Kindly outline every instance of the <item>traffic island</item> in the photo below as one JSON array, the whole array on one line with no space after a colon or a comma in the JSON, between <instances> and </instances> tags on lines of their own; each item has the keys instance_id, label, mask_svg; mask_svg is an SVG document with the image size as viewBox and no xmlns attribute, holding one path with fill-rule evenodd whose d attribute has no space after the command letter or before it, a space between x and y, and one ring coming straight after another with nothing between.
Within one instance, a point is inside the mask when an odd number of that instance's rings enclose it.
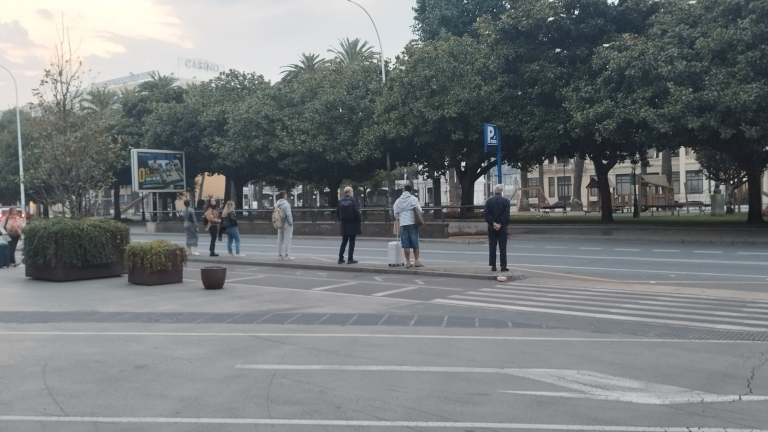
<instances>
[{"instance_id":1,"label":"traffic island","mask_svg":"<svg viewBox=\"0 0 768 432\"><path fill-rule=\"evenodd\" d=\"M506 276L508 282L524 280L525 276L522 272L492 272L488 266L475 265L459 266L431 266L428 260L423 260L425 267L415 268L417 267L407 268L403 266L391 267L385 263L369 262L362 261L357 264L340 264L325 257L299 256L292 260L280 260L272 256L258 256L234 257L214 257L194 256L189 258L189 262L222 265L230 265L261 266L296 269L361 273L391 274L415 276L459 278L481 280L495 280L500 276Z\"/></svg>"}]
</instances>

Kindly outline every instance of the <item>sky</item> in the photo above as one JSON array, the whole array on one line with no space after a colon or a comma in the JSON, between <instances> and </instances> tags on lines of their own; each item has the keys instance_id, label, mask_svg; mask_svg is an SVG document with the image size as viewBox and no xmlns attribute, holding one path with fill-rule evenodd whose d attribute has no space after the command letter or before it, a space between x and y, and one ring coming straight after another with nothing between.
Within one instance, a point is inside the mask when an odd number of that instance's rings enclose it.
<instances>
[{"instance_id":1,"label":"sky","mask_svg":"<svg viewBox=\"0 0 768 432\"><path fill-rule=\"evenodd\" d=\"M280 78L281 66L297 63L300 53L318 53L329 59L332 55L326 51L341 38L359 38L369 41L378 52L379 45L373 26L363 10L346 0L18 0L0 0L0 65L10 70L17 79L20 105L35 101L31 90L37 87L61 35L66 29L86 72L86 83L103 81L149 71L204 79L212 76L185 70L178 58L204 59L231 69L258 73L274 82ZM394 58L414 36L412 30L414 0L355 0L366 8L376 22L386 58ZM0 68L0 111L15 106L14 86L9 74Z\"/></svg>"}]
</instances>

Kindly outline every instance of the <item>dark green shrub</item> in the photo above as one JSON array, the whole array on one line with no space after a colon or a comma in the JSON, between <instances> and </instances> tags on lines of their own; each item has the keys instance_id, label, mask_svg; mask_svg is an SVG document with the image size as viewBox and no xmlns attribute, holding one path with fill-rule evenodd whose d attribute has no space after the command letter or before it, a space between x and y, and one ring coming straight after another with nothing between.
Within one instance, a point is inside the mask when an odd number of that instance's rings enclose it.
<instances>
[{"instance_id":1,"label":"dark green shrub","mask_svg":"<svg viewBox=\"0 0 768 432\"><path fill-rule=\"evenodd\" d=\"M171 262L169 259L169 253L177 255L182 267L186 265L188 257L186 249L167 240L155 240L150 242L132 243L126 248L125 257L125 265L128 271L132 271L135 267L142 266L146 271L150 273L163 270L171 270Z\"/></svg>"},{"instance_id":2,"label":"dark green shrub","mask_svg":"<svg viewBox=\"0 0 768 432\"><path fill-rule=\"evenodd\" d=\"M60 265L76 267L92 267L122 263L123 257L116 253L115 244L121 249L130 242L130 235L128 227L124 224L110 219L77 219L56 218L37 220L27 226L24 231L24 263L29 266L40 267L54 267Z\"/></svg>"}]
</instances>

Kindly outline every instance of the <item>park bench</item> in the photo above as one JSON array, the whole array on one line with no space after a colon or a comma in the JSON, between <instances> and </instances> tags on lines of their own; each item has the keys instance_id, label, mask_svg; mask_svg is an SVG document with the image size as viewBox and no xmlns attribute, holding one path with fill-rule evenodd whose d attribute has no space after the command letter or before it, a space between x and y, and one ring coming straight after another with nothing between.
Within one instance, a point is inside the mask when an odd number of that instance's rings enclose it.
<instances>
[{"instance_id":1,"label":"park bench","mask_svg":"<svg viewBox=\"0 0 768 432\"><path fill-rule=\"evenodd\" d=\"M680 209L685 206L682 204L658 204L654 205L648 207L648 209L651 213L651 216L653 216L655 212L662 212L671 211L673 217L676 210L678 217L680 214Z\"/></svg>"},{"instance_id":2,"label":"park bench","mask_svg":"<svg viewBox=\"0 0 768 432\"><path fill-rule=\"evenodd\" d=\"M542 217L543 216L550 216L551 211L559 209L562 209L563 215L567 215L567 210L565 202L559 201L552 205L547 205L541 206Z\"/></svg>"}]
</instances>

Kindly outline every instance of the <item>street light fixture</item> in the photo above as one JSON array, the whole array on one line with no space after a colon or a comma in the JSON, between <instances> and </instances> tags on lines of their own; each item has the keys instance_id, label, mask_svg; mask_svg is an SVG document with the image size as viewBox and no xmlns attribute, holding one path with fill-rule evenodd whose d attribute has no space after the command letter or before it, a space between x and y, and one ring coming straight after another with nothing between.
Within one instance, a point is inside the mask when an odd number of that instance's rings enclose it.
<instances>
[{"instance_id":1,"label":"street light fixture","mask_svg":"<svg viewBox=\"0 0 768 432\"><path fill-rule=\"evenodd\" d=\"M23 174L23 162L22 145L20 121L19 103L18 94L18 87L14 76L8 69L1 65L0 67L8 72L12 79L15 87L16 107L17 133L19 160L20 186L20 195L22 211L27 214Z\"/></svg>"},{"instance_id":2,"label":"street light fixture","mask_svg":"<svg viewBox=\"0 0 768 432\"><path fill-rule=\"evenodd\" d=\"M383 48L377 27L372 17L364 7L352 0L346 0L349 2L361 8L369 18L372 23L378 39L380 51L380 58L382 81L384 85L386 82L385 68ZM392 183L391 172L390 153L388 150L386 154L387 182L387 204L391 206L392 204Z\"/></svg>"}]
</instances>

